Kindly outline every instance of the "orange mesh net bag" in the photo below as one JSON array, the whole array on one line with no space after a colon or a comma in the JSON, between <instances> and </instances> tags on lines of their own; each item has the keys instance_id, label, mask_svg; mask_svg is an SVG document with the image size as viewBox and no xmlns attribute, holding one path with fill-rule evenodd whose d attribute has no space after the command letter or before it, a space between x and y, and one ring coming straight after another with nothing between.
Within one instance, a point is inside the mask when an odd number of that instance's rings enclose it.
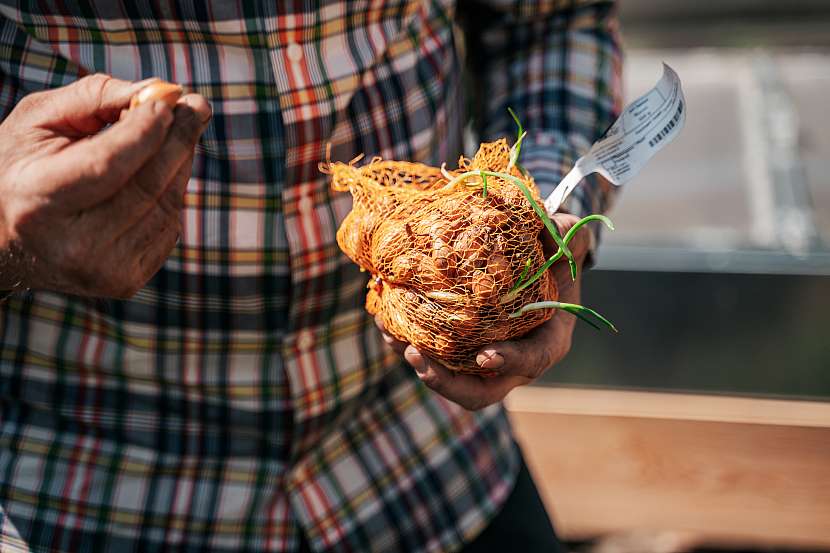
<instances>
[{"instance_id":1,"label":"orange mesh net bag","mask_svg":"<svg viewBox=\"0 0 830 553\"><path fill-rule=\"evenodd\" d=\"M472 160L462 157L455 171L410 162L375 160L361 167L339 162L323 164L320 169L331 175L333 190L351 192L354 205L337 232L337 242L344 253L371 275L365 305L369 314L378 315L389 333L458 372L486 375L492 374L475 364L475 354L484 345L521 336L551 318L558 304L558 289L547 268L560 256L569 252L545 213L540 212L542 201L532 178L518 169L515 162L517 153L504 139L482 145ZM546 227L558 237L559 253L547 260L539 233Z\"/></svg>"}]
</instances>

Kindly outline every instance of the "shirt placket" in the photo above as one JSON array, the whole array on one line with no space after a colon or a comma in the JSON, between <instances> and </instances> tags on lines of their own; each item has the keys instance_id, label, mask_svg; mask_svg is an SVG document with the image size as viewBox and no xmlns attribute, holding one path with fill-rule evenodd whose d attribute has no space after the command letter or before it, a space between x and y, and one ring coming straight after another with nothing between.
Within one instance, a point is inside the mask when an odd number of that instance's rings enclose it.
<instances>
[{"instance_id":1,"label":"shirt placket","mask_svg":"<svg viewBox=\"0 0 830 553\"><path fill-rule=\"evenodd\" d=\"M283 212L290 257L292 288L289 310L289 334L284 343L283 349L297 436L294 451L304 450L304 443L312 443L323 426L326 415L336 401L336 360L330 355L323 337L327 334L329 311L334 308L330 274L336 270L336 230L339 222L328 204L327 183L316 166L324 156L327 131L324 121L332 108L324 94L325 81L313 36L317 15L313 11L298 13L283 13L277 10L289 9L280 3L266 19L270 56L280 103L285 136L286 179L283 190Z\"/></svg>"}]
</instances>

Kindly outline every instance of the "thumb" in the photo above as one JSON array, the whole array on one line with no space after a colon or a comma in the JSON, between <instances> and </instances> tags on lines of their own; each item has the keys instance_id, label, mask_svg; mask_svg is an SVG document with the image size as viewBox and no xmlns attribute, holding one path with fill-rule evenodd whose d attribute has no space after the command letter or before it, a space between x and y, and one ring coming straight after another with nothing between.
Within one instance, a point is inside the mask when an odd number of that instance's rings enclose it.
<instances>
[{"instance_id":1,"label":"thumb","mask_svg":"<svg viewBox=\"0 0 830 553\"><path fill-rule=\"evenodd\" d=\"M477 353L476 362L483 369L499 371L503 374L526 377L532 379L538 376L552 365L559 362L569 352L571 345L571 336L574 323L572 316L557 311L551 319L521 338L503 342L497 342L484 347Z\"/></svg>"},{"instance_id":2,"label":"thumb","mask_svg":"<svg viewBox=\"0 0 830 553\"><path fill-rule=\"evenodd\" d=\"M68 136L79 135L89 135L97 133L107 125L117 121L122 110L128 107L131 98L143 88L159 79L153 78L137 82L124 81L102 74L94 74L82 78L67 86L49 90L39 94L35 100L37 109L31 110L38 123L54 131Z\"/></svg>"}]
</instances>

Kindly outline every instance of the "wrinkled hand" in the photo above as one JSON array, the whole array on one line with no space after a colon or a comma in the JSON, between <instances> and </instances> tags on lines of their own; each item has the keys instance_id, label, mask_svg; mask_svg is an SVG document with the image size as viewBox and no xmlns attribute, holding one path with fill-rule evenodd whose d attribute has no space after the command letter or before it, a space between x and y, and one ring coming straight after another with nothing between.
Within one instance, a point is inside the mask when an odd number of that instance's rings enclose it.
<instances>
[{"instance_id":1,"label":"wrinkled hand","mask_svg":"<svg viewBox=\"0 0 830 553\"><path fill-rule=\"evenodd\" d=\"M414 368L421 381L436 392L470 410L477 410L500 401L515 387L528 384L565 357L569 351L576 317L558 309L553 317L520 339L492 344L484 347L477 354L476 361L482 368L496 370L499 374L493 377L483 377L472 375L453 373L437 361L419 352L414 346L397 340L386 332L378 317L376 323L382 332L384 340ZM564 258L550 268L559 288L559 302L580 303L580 277L575 281L571 280L567 262ZM582 228L569 245L581 270L589 248L590 238L587 230ZM569 214L558 213L553 218L563 236L579 219ZM556 251L551 239L545 246L549 256Z\"/></svg>"},{"instance_id":2,"label":"wrinkled hand","mask_svg":"<svg viewBox=\"0 0 830 553\"><path fill-rule=\"evenodd\" d=\"M133 95L152 81L132 83L94 74L65 87L31 94L23 98L0 126L0 254L0 289L17 285L96 297L131 297L159 270L178 239L185 191L190 175L195 146L212 114L206 99L193 93L182 97L173 110L162 102L150 101L122 114Z\"/></svg>"}]
</instances>

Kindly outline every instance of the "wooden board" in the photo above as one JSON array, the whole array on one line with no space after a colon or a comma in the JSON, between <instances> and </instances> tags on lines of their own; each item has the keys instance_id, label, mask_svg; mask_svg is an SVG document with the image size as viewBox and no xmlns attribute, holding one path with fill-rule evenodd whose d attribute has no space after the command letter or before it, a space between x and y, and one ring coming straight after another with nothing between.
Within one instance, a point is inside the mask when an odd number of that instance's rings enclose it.
<instances>
[{"instance_id":1,"label":"wooden board","mask_svg":"<svg viewBox=\"0 0 830 553\"><path fill-rule=\"evenodd\" d=\"M578 540L617 531L672 530L693 534L703 542L718 544L774 544L784 546L830 548L830 404L825 403L691 395L533 387L516 390L507 400L517 435L561 535Z\"/></svg>"}]
</instances>

